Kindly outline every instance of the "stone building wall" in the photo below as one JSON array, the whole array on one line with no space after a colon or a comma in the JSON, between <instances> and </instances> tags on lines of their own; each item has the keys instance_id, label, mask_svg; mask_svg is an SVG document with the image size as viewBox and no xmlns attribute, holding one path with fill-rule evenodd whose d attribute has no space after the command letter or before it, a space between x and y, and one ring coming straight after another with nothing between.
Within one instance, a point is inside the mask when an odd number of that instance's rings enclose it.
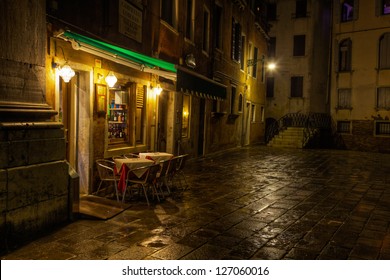
<instances>
[{"instance_id":1,"label":"stone building wall","mask_svg":"<svg viewBox=\"0 0 390 280\"><path fill-rule=\"evenodd\" d=\"M355 150L369 152L373 152L390 153L390 138L385 136L374 136L374 121L370 120L356 120L352 122L352 134L342 134L341 136L347 149L351 150Z\"/></svg>"},{"instance_id":2,"label":"stone building wall","mask_svg":"<svg viewBox=\"0 0 390 280\"><path fill-rule=\"evenodd\" d=\"M45 61L46 39L46 19L45 0L34 1L22 0L18 1L0 0L0 156L0 254L19 245L68 220L72 212L72 203L69 188L68 164L64 161L65 153L65 141L62 125L51 120L56 113L51 107L46 104L45 96L46 86L45 80L46 72Z\"/></svg>"}]
</instances>

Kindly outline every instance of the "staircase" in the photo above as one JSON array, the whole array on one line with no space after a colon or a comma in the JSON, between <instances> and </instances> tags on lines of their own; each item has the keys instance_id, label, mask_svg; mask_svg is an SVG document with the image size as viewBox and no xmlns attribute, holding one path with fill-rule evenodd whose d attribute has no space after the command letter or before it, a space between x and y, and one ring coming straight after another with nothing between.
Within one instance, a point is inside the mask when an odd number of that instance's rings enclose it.
<instances>
[{"instance_id":1,"label":"staircase","mask_svg":"<svg viewBox=\"0 0 390 280\"><path fill-rule=\"evenodd\" d=\"M267 129L265 139L268 146L275 147L304 148L325 147L329 148L330 147L343 148L343 143L338 135L330 115L323 113L311 113L305 114L298 112L296 113L289 113L285 115L277 121L273 122Z\"/></svg>"},{"instance_id":2,"label":"staircase","mask_svg":"<svg viewBox=\"0 0 390 280\"><path fill-rule=\"evenodd\" d=\"M276 147L297 148L302 148L303 146L304 132L304 128L302 127L288 127L284 130L279 132L279 134L274 136L271 141L269 141L267 145L271 147Z\"/></svg>"}]
</instances>

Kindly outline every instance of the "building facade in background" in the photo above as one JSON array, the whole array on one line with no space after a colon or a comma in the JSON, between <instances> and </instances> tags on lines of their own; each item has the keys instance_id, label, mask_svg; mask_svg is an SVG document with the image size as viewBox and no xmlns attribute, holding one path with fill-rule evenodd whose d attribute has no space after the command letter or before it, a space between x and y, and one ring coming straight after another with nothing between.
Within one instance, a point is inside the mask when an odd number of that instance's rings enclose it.
<instances>
[{"instance_id":1,"label":"building facade in background","mask_svg":"<svg viewBox=\"0 0 390 280\"><path fill-rule=\"evenodd\" d=\"M390 1L381 0L369 1L354 1L334 1L333 12L332 38L331 81L330 95L331 99L330 110L331 116L337 124L337 131L342 137L347 149L377 152L390 152L390 39Z\"/></svg>"},{"instance_id":2,"label":"building facade in background","mask_svg":"<svg viewBox=\"0 0 390 280\"><path fill-rule=\"evenodd\" d=\"M268 17L271 27L270 32L269 59L276 63L277 67L267 79L267 94L266 113L269 124L289 113L300 113L304 114L315 113L328 113L329 105L328 87L330 34L331 12L330 1L308 0L270 0L268 6Z\"/></svg>"}]
</instances>

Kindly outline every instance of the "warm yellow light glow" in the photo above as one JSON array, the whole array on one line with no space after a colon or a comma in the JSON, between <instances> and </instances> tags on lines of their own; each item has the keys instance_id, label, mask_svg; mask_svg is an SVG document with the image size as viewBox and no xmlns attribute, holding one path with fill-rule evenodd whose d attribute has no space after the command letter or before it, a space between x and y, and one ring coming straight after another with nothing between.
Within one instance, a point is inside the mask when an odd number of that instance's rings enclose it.
<instances>
[{"instance_id":1,"label":"warm yellow light glow","mask_svg":"<svg viewBox=\"0 0 390 280\"><path fill-rule=\"evenodd\" d=\"M270 70L274 70L276 68L276 64L272 62L268 64L268 69Z\"/></svg>"},{"instance_id":2,"label":"warm yellow light glow","mask_svg":"<svg viewBox=\"0 0 390 280\"><path fill-rule=\"evenodd\" d=\"M110 71L106 78L105 79L105 80L109 87L114 87L115 83L116 85L117 79L113 72Z\"/></svg>"},{"instance_id":3,"label":"warm yellow light glow","mask_svg":"<svg viewBox=\"0 0 390 280\"><path fill-rule=\"evenodd\" d=\"M153 90L156 95L160 95L160 93L161 93L163 89L161 88L160 84L157 84L157 86L153 88Z\"/></svg>"},{"instance_id":4,"label":"warm yellow light glow","mask_svg":"<svg viewBox=\"0 0 390 280\"><path fill-rule=\"evenodd\" d=\"M69 65L65 64L64 66L60 67L59 68L59 76L61 76L65 83L68 83L70 80L75 74L75 72Z\"/></svg>"}]
</instances>

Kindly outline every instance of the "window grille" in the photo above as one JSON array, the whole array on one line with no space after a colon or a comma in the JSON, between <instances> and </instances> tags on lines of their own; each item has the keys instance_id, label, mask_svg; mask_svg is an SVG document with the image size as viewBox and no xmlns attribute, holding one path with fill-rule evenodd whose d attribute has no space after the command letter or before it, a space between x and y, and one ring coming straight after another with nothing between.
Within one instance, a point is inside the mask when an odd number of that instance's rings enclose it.
<instances>
[{"instance_id":1,"label":"window grille","mask_svg":"<svg viewBox=\"0 0 390 280\"><path fill-rule=\"evenodd\" d=\"M388 121L376 121L375 126L375 135L379 135L390 136L390 122Z\"/></svg>"},{"instance_id":2,"label":"window grille","mask_svg":"<svg viewBox=\"0 0 390 280\"><path fill-rule=\"evenodd\" d=\"M350 133L350 129L351 123L350 121L338 121L337 124L337 132L342 133Z\"/></svg>"}]
</instances>

